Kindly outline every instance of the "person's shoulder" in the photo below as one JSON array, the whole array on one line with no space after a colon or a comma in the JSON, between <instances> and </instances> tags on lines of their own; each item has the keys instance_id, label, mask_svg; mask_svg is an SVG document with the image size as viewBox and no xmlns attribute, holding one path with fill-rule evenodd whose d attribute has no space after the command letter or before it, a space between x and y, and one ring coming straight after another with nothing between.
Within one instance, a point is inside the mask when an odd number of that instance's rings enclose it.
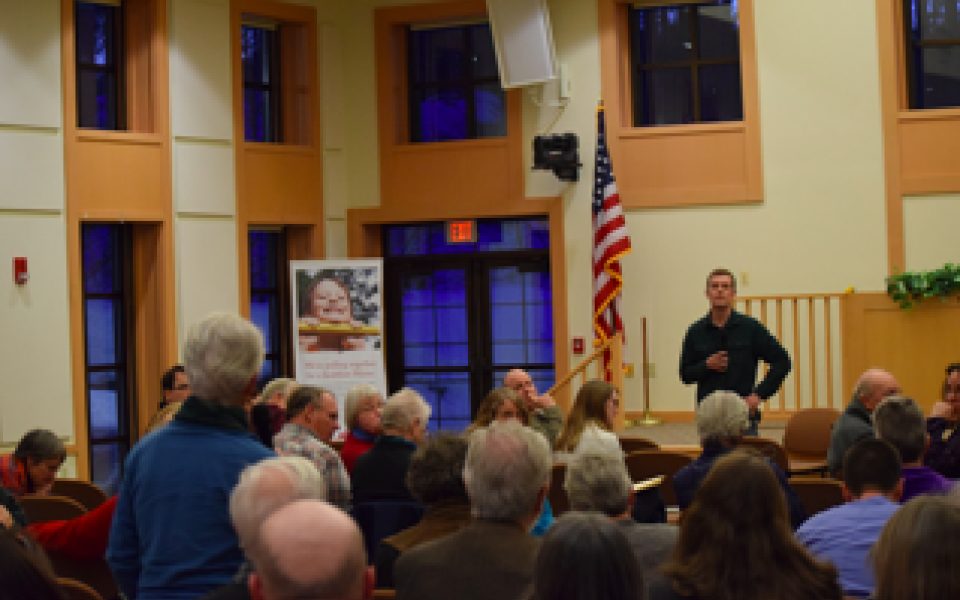
<instances>
[{"instance_id":1,"label":"person's shoulder","mask_svg":"<svg viewBox=\"0 0 960 600\"><path fill-rule=\"evenodd\" d=\"M704 329L708 326L710 314L708 313L697 319L692 324L688 326L687 331L687 335L691 334Z\"/></svg>"}]
</instances>

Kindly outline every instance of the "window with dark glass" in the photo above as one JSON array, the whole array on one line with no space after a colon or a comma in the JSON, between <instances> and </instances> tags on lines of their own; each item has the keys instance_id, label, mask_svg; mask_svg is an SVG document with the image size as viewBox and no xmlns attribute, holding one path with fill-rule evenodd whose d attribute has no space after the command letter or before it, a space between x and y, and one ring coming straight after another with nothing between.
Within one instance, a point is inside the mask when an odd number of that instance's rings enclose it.
<instances>
[{"instance_id":1,"label":"window with dark glass","mask_svg":"<svg viewBox=\"0 0 960 600\"><path fill-rule=\"evenodd\" d=\"M135 403L132 397L134 368L129 341L132 337L132 321L129 314L130 298L130 267L127 258L131 255L129 233L123 226L108 224L87 224L82 226L82 246L83 316L85 347L85 372L91 472L92 481L112 494L118 488L123 461L131 445L131 426Z\"/></svg>"},{"instance_id":2,"label":"window with dark glass","mask_svg":"<svg viewBox=\"0 0 960 600\"><path fill-rule=\"evenodd\" d=\"M77 110L78 126L82 128L92 128L106 130L126 130L124 108L123 53L123 5L118 2L114 4L91 2L75 2L75 13Z\"/></svg>"},{"instance_id":3,"label":"window with dark glass","mask_svg":"<svg viewBox=\"0 0 960 600\"><path fill-rule=\"evenodd\" d=\"M738 0L727 0L718 2L650 7L630 7L629 22L633 125L637 127L743 120L743 110L740 61Z\"/></svg>"},{"instance_id":4,"label":"window with dark glass","mask_svg":"<svg viewBox=\"0 0 960 600\"><path fill-rule=\"evenodd\" d=\"M934 109L960 106L960 2L945 0L905 0L906 53L909 97L909 104L911 109Z\"/></svg>"},{"instance_id":5,"label":"window with dark glass","mask_svg":"<svg viewBox=\"0 0 960 600\"><path fill-rule=\"evenodd\" d=\"M280 64L278 30L273 26L245 24L241 29L241 50L243 81L243 100L245 141L281 143Z\"/></svg>"},{"instance_id":6,"label":"window with dark glass","mask_svg":"<svg viewBox=\"0 0 960 600\"><path fill-rule=\"evenodd\" d=\"M504 92L501 87L492 36L488 22L464 25L436 27L412 26L408 29L410 133L411 142L434 142L507 136Z\"/></svg>"},{"instance_id":7,"label":"window with dark glass","mask_svg":"<svg viewBox=\"0 0 960 600\"><path fill-rule=\"evenodd\" d=\"M514 367L528 371L541 393L555 382L552 292L549 262L549 231L547 219L497 220L478 220L476 243L448 244L443 223L386 226L384 233L385 271L386 343L389 387L393 392L405 386L418 390L432 406L430 429L462 430L470 423L478 405L489 391L502 385L503 376Z\"/></svg>"},{"instance_id":8,"label":"window with dark glass","mask_svg":"<svg viewBox=\"0 0 960 600\"><path fill-rule=\"evenodd\" d=\"M259 377L258 388L273 379L289 376L290 337L288 329L288 270L285 251L286 243L285 233L282 229L254 230L249 231L251 320L262 332L266 349L265 361Z\"/></svg>"}]
</instances>

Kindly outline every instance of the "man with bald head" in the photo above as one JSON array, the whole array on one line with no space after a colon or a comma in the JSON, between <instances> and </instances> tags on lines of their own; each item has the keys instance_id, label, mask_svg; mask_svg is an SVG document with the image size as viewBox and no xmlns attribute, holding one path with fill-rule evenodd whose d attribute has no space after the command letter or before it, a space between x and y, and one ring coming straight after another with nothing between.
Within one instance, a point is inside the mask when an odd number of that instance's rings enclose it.
<instances>
[{"instance_id":1,"label":"man with bald head","mask_svg":"<svg viewBox=\"0 0 960 600\"><path fill-rule=\"evenodd\" d=\"M506 374L503 381L503 385L517 392L524 402L530 415L529 426L546 437L552 447L558 437L563 426L563 414L551 396L546 394L538 395L531 377L526 371L519 369L513 369Z\"/></svg>"},{"instance_id":2,"label":"man with bald head","mask_svg":"<svg viewBox=\"0 0 960 600\"><path fill-rule=\"evenodd\" d=\"M862 374L855 387L853 398L844 412L833 426L827 462L830 473L836 477L841 469L844 457L847 451L860 440L874 437L874 430L871 415L883 399L901 393L900 385L892 374L879 368L871 368Z\"/></svg>"},{"instance_id":3,"label":"man with bald head","mask_svg":"<svg viewBox=\"0 0 960 600\"><path fill-rule=\"evenodd\" d=\"M345 513L327 503L313 500L301 500L286 505L272 513L263 523L256 541L247 551L257 570L250 575L248 582L251 598L255 600L364 600L371 596L374 585L373 569L368 567L361 533L352 519Z\"/></svg>"}]
</instances>

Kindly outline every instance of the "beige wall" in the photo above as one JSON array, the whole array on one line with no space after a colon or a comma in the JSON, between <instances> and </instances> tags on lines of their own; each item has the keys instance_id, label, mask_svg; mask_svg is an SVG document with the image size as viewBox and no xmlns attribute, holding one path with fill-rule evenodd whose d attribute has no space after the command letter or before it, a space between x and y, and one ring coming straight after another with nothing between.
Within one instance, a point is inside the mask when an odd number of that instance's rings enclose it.
<instances>
[{"instance_id":1,"label":"beige wall","mask_svg":"<svg viewBox=\"0 0 960 600\"><path fill-rule=\"evenodd\" d=\"M960 247L957 240L956 226L960 221L960 194L938 194L923 196L907 196L904 200L904 227L907 270L926 270L939 268L947 263L960 264Z\"/></svg>"}]
</instances>

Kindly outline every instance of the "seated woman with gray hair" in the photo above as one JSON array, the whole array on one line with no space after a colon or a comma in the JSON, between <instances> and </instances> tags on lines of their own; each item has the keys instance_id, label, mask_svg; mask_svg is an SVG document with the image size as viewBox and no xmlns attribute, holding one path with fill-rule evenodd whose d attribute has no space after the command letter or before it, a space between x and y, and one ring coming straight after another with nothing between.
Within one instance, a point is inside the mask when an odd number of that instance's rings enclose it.
<instances>
[{"instance_id":1,"label":"seated woman with gray hair","mask_svg":"<svg viewBox=\"0 0 960 600\"><path fill-rule=\"evenodd\" d=\"M4 456L0 461L0 484L16 497L33 494L40 495L48 495L53 485L56 475L66 458L66 450L62 441L51 431L43 429L35 429L26 433L18 443L12 455Z\"/></svg>"},{"instance_id":2,"label":"seated woman with gray hair","mask_svg":"<svg viewBox=\"0 0 960 600\"><path fill-rule=\"evenodd\" d=\"M341 459L348 473L352 473L357 458L371 449L378 435L382 432L381 417L384 402L381 393L375 386L368 384L358 384L348 391L345 398L345 421L347 428L347 433L340 454Z\"/></svg>"},{"instance_id":3,"label":"seated woman with gray hair","mask_svg":"<svg viewBox=\"0 0 960 600\"><path fill-rule=\"evenodd\" d=\"M381 417L382 433L370 450L357 458L352 475L352 489L354 502L359 503L372 500L413 500L406 484L406 476L411 457L419 444L424 441L431 408L419 393L409 388L404 388L389 398L384 405Z\"/></svg>"},{"instance_id":4,"label":"seated woman with gray hair","mask_svg":"<svg viewBox=\"0 0 960 600\"><path fill-rule=\"evenodd\" d=\"M727 391L717 391L704 398L697 409L696 424L702 447L701 455L690 464L678 471L673 478L673 484L681 511L686 509L692 502L697 490L717 460L735 449L749 424L749 408L745 401L736 393ZM791 523L794 529L798 528L806 518L806 512L801 501L789 484L786 476L781 469L768 459L767 461L779 481L787 500Z\"/></svg>"}]
</instances>

